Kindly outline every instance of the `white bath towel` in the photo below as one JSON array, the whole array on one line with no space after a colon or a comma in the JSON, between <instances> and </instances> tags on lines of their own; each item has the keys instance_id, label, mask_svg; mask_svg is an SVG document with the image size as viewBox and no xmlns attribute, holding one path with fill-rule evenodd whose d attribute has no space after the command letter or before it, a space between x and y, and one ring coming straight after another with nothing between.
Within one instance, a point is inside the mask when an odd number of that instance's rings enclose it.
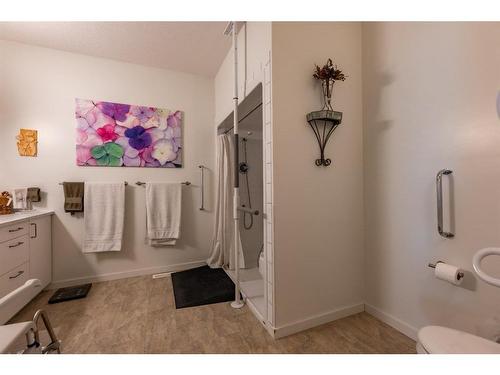
<instances>
[{"instance_id":1,"label":"white bath towel","mask_svg":"<svg viewBox=\"0 0 500 375\"><path fill-rule=\"evenodd\" d=\"M123 228L124 224L125 198L125 187L124 183L85 183L84 196L84 220L85 234L82 251L85 253L111 251L120 251L122 247Z\"/></svg>"},{"instance_id":2,"label":"white bath towel","mask_svg":"<svg viewBox=\"0 0 500 375\"><path fill-rule=\"evenodd\" d=\"M13 208L17 210L24 210L28 208L27 205L27 193L28 189L26 188L17 188L19 189L14 189L12 193L13 199Z\"/></svg>"},{"instance_id":3,"label":"white bath towel","mask_svg":"<svg viewBox=\"0 0 500 375\"><path fill-rule=\"evenodd\" d=\"M175 245L176 241L179 237L180 233L181 209L181 203L182 189L180 183L146 183L146 202L147 224L147 238L150 244L154 246Z\"/></svg>"}]
</instances>

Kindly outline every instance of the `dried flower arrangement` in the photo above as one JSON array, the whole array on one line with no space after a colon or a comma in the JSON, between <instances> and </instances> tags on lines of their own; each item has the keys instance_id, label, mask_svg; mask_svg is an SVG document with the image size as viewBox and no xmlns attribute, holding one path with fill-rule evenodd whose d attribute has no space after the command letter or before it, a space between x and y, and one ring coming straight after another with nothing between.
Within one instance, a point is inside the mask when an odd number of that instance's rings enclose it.
<instances>
[{"instance_id":1,"label":"dried flower arrangement","mask_svg":"<svg viewBox=\"0 0 500 375\"><path fill-rule=\"evenodd\" d=\"M315 70L313 75L313 79L314 78L321 81L322 83L324 101L323 110L333 110L331 106L331 99L334 81L344 81L347 77L333 62L329 57L326 64L321 67L315 64Z\"/></svg>"},{"instance_id":2,"label":"dried flower arrangement","mask_svg":"<svg viewBox=\"0 0 500 375\"><path fill-rule=\"evenodd\" d=\"M345 81L346 77L342 71L338 69L337 65L334 65L332 59L328 59L327 63L321 68L317 65L315 65L315 71L313 75L314 79L322 80Z\"/></svg>"}]
</instances>

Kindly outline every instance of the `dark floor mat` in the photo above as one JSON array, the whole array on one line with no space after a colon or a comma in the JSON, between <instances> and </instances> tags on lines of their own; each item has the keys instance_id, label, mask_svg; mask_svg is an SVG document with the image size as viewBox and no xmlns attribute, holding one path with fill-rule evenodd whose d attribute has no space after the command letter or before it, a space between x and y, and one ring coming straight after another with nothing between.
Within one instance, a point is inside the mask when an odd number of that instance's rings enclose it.
<instances>
[{"instance_id":1,"label":"dark floor mat","mask_svg":"<svg viewBox=\"0 0 500 375\"><path fill-rule=\"evenodd\" d=\"M230 301L234 300L234 291L235 285L222 268L213 269L208 266L204 266L179 272L172 273L172 279L176 309Z\"/></svg>"},{"instance_id":2,"label":"dark floor mat","mask_svg":"<svg viewBox=\"0 0 500 375\"><path fill-rule=\"evenodd\" d=\"M49 304L53 304L62 302L76 299L85 298L90 290L92 285L91 283L72 287L61 288L56 291L48 301Z\"/></svg>"}]
</instances>

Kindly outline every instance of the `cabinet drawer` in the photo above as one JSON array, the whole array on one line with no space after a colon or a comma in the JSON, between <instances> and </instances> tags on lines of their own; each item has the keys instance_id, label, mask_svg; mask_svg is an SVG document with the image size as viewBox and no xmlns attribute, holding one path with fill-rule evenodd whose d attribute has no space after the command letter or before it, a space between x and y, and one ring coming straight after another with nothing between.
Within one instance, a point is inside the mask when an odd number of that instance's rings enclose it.
<instances>
[{"instance_id":1,"label":"cabinet drawer","mask_svg":"<svg viewBox=\"0 0 500 375\"><path fill-rule=\"evenodd\" d=\"M24 284L28 279L28 263L24 263L8 272L2 276L0 276L0 299L6 295Z\"/></svg>"},{"instance_id":2,"label":"cabinet drawer","mask_svg":"<svg viewBox=\"0 0 500 375\"><path fill-rule=\"evenodd\" d=\"M3 227L0 228L0 243L6 241L28 234L29 226L29 222L22 222L20 223L19 223Z\"/></svg>"},{"instance_id":3,"label":"cabinet drawer","mask_svg":"<svg viewBox=\"0 0 500 375\"><path fill-rule=\"evenodd\" d=\"M0 275L4 274L26 262L28 262L29 258L29 239L27 235L0 243Z\"/></svg>"}]
</instances>

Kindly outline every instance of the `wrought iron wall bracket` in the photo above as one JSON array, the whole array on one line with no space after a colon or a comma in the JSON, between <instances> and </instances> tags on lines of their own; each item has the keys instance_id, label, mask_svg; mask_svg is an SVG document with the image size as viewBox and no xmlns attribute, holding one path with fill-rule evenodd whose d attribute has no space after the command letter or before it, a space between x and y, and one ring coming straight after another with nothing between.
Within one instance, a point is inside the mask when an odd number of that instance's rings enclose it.
<instances>
[{"instance_id":1,"label":"wrought iron wall bracket","mask_svg":"<svg viewBox=\"0 0 500 375\"><path fill-rule=\"evenodd\" d=\"M326 110L311 112L307 114L306 118L314 133L320 149L320 158L316 159L315 164L318 166L328 166L332 163L330 158L325 158L325 149L329 139L342 120L342 112Z\"/></svg>"}]
</instances>

